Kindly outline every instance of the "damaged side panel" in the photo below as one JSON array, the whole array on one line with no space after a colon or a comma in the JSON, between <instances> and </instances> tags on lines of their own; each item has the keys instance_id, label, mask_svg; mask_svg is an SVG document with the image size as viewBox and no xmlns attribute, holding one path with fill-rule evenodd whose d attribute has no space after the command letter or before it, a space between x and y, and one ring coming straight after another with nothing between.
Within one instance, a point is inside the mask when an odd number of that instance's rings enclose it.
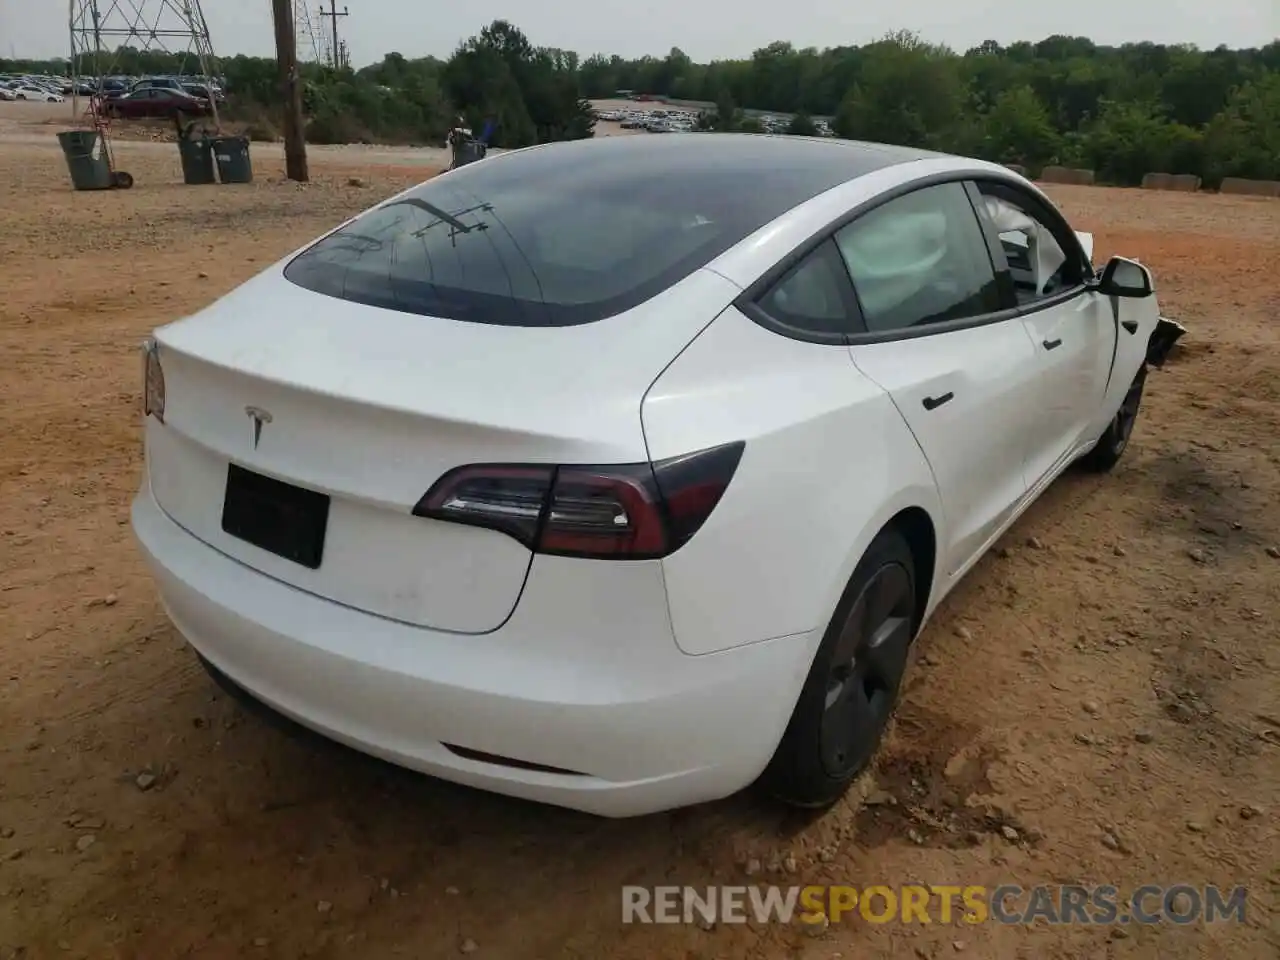
<instances>
[{"instance_id":1,"label":"damaged side panel","mask_svg":"<svg viewBox=\"0 0 1280 960\"><path fill-rule=\"evenodd\" d=\"M1149 338L1146 355L1147 364L1160 368L1164 363L1173 347L1182 336L1186 334L1186 330L1180 323L1161 316L1155 329Z\"/></svg>"}]
</instances>

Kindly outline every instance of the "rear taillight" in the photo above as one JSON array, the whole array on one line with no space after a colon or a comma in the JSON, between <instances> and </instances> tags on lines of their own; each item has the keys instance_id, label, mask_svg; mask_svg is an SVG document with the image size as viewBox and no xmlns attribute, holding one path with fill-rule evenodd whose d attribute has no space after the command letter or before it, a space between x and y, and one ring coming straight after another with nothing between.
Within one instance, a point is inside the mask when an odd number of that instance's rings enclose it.
<instances>
[{"instance_id":1,"label":"rear taillight","mask_svg":"<svg viewBox=\"0 0 1280 960\"><path fill-rule=\"evenodd\" d=\"M688 541L705 522L721 498L740 462L745 443L737 442L658 462L607 466L478 464L456 468L438 480L413 509L416 516L480 526L506 533L538 553L588 558L647 559L667 556Z\"/></svg>"}]
</instances>

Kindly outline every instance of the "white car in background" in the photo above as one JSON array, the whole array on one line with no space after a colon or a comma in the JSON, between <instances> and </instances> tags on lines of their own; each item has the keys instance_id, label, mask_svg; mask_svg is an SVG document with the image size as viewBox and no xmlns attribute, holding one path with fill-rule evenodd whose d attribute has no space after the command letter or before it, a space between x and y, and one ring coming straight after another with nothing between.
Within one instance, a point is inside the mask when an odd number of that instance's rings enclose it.
<instances>
[{"instance_id":1,"label":"white car in background","mask_svg":"<svg viewBox=\"0 0 1280 960\"><path fill-rule=\"evenodd\" d=\"M397 763L464 784L617 817L720 798L759 780L779 798L810 807L834 801L874 753L899 691L912 642L937 604L1021 513L1074 461L1108 470L1127 449L1150 361L1159 362L1181 329L1160 318L1148 269L1121 257L1094 272L1089 235L1077 233L1038 188L1000 165L900 148L816 138L675 134L555 144L512 152L441 175L369 210L197 314L157 330L145 350L146 473L131 518L168 613L220 683L334 739Z\"/></svg>"},{"instance_id":2,"label":"white car in background","mask_svg":"<svg viewBox=\"0 0 1280 960\"><path fill-rule=\"evenodd\" d=\"M15 100L38 101L56 103L64 102L65 98L60 94L35 85L18 85L10 88Z\"/></svg>"}]
</instances>

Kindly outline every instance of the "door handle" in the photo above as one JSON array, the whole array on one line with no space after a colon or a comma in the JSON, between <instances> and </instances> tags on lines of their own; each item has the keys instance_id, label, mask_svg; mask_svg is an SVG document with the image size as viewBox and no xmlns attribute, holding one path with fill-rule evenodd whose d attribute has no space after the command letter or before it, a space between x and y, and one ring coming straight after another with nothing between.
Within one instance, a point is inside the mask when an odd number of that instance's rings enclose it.
<instances>
[{"instance_id":1,"label":"door handle","mask_svg":"<svg viewBox=\"0 0 1280 960\"><path fill-rule=\"evenodd\" d=\"M927 411L931 411L950 401L954 396L953 392L948 392L936 397L926 397L922 399L922 404Z\"/></svg>"},{"instance_id":2,"label":"door handle","mask_svg":"<svg viewBox=\"0 0 1280 960\"><path fill-rule=\"evenodd\" d=\"M1121 322L1121 326L1130 334L1136 334L1139 326L1138 322L1134 320L1126 320Z\"/></svg>"},{"instance_id":3,"label":"door handle","mask_svg":"<svg viewBox=\"0 0 1280 960\"><path fill-rule=\"evenodd\" d=\"M1042 341L1043 347L1047 350L1054 350L1062 344L1062 340L1060 339L1046 340Z\"/></svg>"}]
</instances>

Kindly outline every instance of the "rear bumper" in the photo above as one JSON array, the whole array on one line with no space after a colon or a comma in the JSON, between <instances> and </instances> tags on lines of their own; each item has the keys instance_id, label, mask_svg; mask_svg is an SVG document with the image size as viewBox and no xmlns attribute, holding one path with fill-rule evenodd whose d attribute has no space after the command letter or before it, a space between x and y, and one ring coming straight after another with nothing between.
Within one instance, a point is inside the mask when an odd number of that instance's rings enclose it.
<instances>
[{"instance_id":1,"label":"rear bumper","mask_svg":"<svg viewBox=\"0 0 1280 960\"><path fill-rule=\"evenodd\" d=\"M661 590L660 567L538 557L518 608L502 629L486 635L448 634L373 616L304 592L262 575L197 540L162 512L146 484L133 504L133 525L172 621L203 658L257 701L337 741L398 764L466 785L608 816L630 816L727 796L752 782L765 767L785 727L820 636L805 633L693 658L680 652L671 634L665 602L655 603L650 585ZM446 746L575 773L530 769L458 755Z\"/></svg>"}]
</instances>

